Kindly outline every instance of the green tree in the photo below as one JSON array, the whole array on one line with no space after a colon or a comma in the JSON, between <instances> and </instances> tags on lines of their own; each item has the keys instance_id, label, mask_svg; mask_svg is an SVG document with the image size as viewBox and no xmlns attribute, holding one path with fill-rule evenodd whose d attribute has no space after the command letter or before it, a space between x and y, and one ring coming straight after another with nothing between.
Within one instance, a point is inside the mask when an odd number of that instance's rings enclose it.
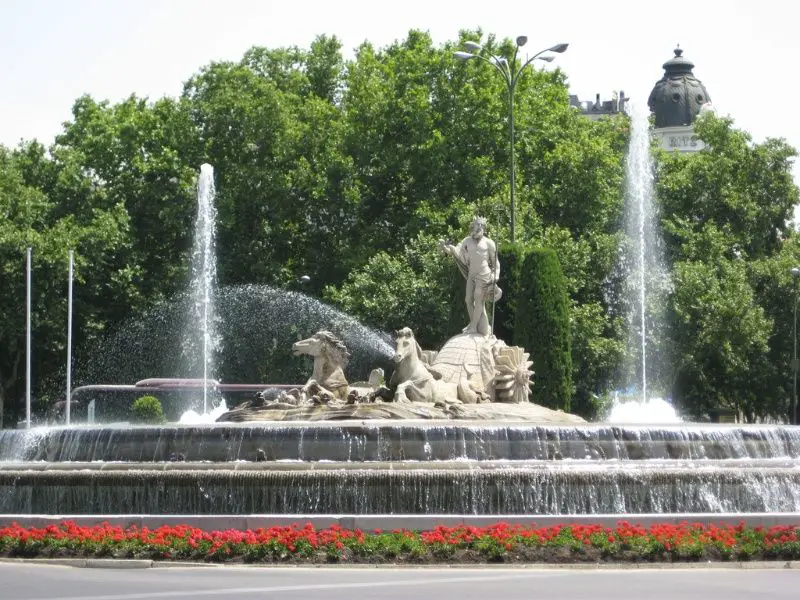
<instances>
[{"instance_id":1,"label":"green tree","mask_svg":"<svg viewBox=\"0 0 800 600\"><path fill-rule=\"evenodd\" d=\"M746 265L741 261L721 259L715 263L681 262L675 268L675 293L672 299L676 333L676 343L680 351L672 397L680 408L696 418L702 417L712 410L722 408L740 411L751 421L756 415L762 415L770 372L768 361L768 346L773 324L759 305L748 280Z\"/></svg>"},{"instance_id":2,"label":"green tree","mask_svg":"<svg viewBox=\"0 0 800 600\"><path fill-rule=\"evenodd\" d=\"M130 247L128 215L120 204L108 205L102 193L94 189L91 182L76 166L70 155L47 158L41 145L33 143L23 145L15 152L0 147L0 271L4 283L0 291L0 422L7 407L14 416L20 416L24 387L25 321L26 292L25 257L27 247L32 249L33 286L32 291L32 324L36 342L32 357L32 379L43 379L60 369L65 361L67 262L69 248L75 250L75 315L76 346L101 331L115 312L112 299L136 296L132 285L133 271L116 260L117 253L124 256ZM57 199L59 194L69 192L73 202L67 210ZM44 397L41 389L39 400L54 400Z\"/></svg>"},{"instance_id":3,"label":"green tree","mask_svg":"<svg viewBox=\"0 0 800 600\"><path fill-rule=\"evenodd\" d=\"M489 218L492 238L502 246L508 235L508 160L506 87L486 64L456 62L452 53L464 39L480 39L493 54L510 57L514 44L474 31L460 32L459 41L436 46L425 32L414 31L381 50L363 43L353 59L344 61L338 39L320 35L308 48L252 48L238 61L210 63L189 79L180 98L151 101L133 96L116 104L80 97L73 108L73 118L48 154L41 146L16 153L14 168L26 189L47 199L49 223L70 215L116 214L120 236L116 242L87 233L84 244L92 243L91 260L100 260L97 278L109 275L114 283L104 288L87 275L82 291L95 335L184 288L198 167L207 161L216 168L219 274L222 284L252 282L282 286L304 274L312 276L311 293L321 294L380 328L413 325L428 347L436 347L456 332L464 313L463 284L457 271L435 250L438 238L461 239L475 213ZM587 121L569 107L565 73L528 70L517 87L518 240L526 247L554 248L562 264L570 301L576 405L592 411L591 399L606 390L619 353L620 321L606 293L618 243L622 204L622 163L628 120L622 117L601 122Z\"/></svg>"},{"instance_id":4,"label":"green tree","mask_svg":"<svg viewBox=\"0 0 800 600\"><path fill-rule=\"evenodd\" d=\"M419 234L397 255L381 252L371 257L364 267L352 273L341 287L330 287L325 290L326 298L349 313L357 315L370 325L385 330L397 330L408 325L414 330L416 338L424 348L439 348L443 341L459 332L452 328L452 311L454 304L464 308L463 292L464 288L463 277L438 248L438 240L430 235ZM455 287L459 290L453 297Z\"/></svg>"},{"instance_id":5,"label":"green tree","mask_svg":"<svg viewBox=\"0 0 800 600\"><path fill-rule=\"evenodd\" d=\"M720 236L719 243L724 246L724 255L748 260L771 255L778 251L787 231L791 213L798 200L798 192L792 178L792 160L797 153L781 139L767 139L763 144L753 144L748 133L734 128L732 119L718 117L706 112L694 123L695 133L708 145L703 151L690 155L660 153L658 173L658 194L662 207L667 247L673 261L704 256L704 242L710 235Z\"/></svg>"},{"instance_id":6,"label":"green tree","mask_svg":"<svg viewBox=\"0 0 800 600\"><path fill-rule=\"evenodd\" d=\"M54 151L57 155L69 155L79 169L88 174L90 183L100 194L106 206L122 205L129 216L133 242L129 256L121 257L137 268L137 288L142 298L149 301L170 296L185 287L193 219L196 211L195 192L200 160L197 150L197 134L190 119L186 103L169 99L162 99L152 103L134 96L114 105L84 96L75 101L72 121L66 124L63 134L58 136ZM131 298L125 309L137 311L142 306ZM66 196L60 204L66 208L71 207L73 200Z\"/></svg>"},{"instance_id":7,"label":"green tree","mask_svg":"<svg viewBox=\"0 0 800 600\"><path fill-rule=\"evenodd\" d=\"M755 145L748 134L734 128L732 120L704 113L695 123L695 132L706 144L706 149L691 155L660 153L658 163L657 184L668 255L673 263L673 295L670 308L675 370L672 398L688 413L699 418L718 408L736 409L749 421L759 417L786 417L789 397L786 323L790 323L784 300L791 289L789 269L799 256L789 222L791 211L798 201L798 191L792 180L791 161L796 152L782 140L770 139Z\"/></svg>"},{"instance_id":8,"label":"green tree","mask_svg":"<svg viewBox=\"0 0 800 600\"><path fill-rule=\"evenodd\" d=\"M343 74L339 40L322 36L313 42L311 50L252 48L239 63L213 63L185 84L184 98L192 107L192 114L203 141L205 159L214 165L218 174L219 243L220 277L225 283L260 282L282 285L302 275L310 275L316 290L332 279L341 280L347 272L346 256L352 243L359 192L351 174L350 159L341 152L343 133L341 111L337 104Z\"/></svg>"},{"instance_id":9,"label":"green tree","mask_svg":"<svg viewBox=\"0 0 800 600\"><path fill-rule=\"evenodd\" d=\"M792 376L794 304L798 297L800 281L796 280L791 273L792 268L800 265L800 250L797 233L792 232L782 244L779 252L768 258L759 259L748 264L748 277L759 304L764 309L766 317L772 322L772 331L768 339L768 354L764 377L764 388L759 395L760 402L756 415L780 418L786 417L791 422L793 418L793 383Z\"/></svg>"},{"instance_id":10,"label":"green tree","mask_svg":"<svg viewBox=\"0 0 800 600\"><path fill-rule=\"evenodd\" d=\"M521 269L520 284L518 294L513 343L529 350L533 366L534 397L536 402L552 408L569 411L573 392L569 306L566 284L558 259L554 251L549 249L533 249L526 253Z\"/></svg>"}]
</instances>

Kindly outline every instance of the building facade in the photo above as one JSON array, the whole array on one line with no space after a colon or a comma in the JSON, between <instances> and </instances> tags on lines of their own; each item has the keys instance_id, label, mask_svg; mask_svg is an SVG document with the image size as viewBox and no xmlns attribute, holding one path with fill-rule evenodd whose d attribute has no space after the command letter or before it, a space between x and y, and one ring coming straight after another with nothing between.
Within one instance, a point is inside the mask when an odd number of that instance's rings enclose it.
<instances>
[{"instance_id":1,"label":"building facade","mask_svg":"<svg viewBox=\"0 0 800 600\"><path fill-rule=\"evenodd\" d=\"M625 106L628 99L623 90L618 93L614 90L611 100L602 101L598 92L594 102L590 101L580 101L578 95L570 95L570 105L580 111L582 116L595 120L605 117L612 116L621 112L625 112Z\"/></svg>"}]
</instances>

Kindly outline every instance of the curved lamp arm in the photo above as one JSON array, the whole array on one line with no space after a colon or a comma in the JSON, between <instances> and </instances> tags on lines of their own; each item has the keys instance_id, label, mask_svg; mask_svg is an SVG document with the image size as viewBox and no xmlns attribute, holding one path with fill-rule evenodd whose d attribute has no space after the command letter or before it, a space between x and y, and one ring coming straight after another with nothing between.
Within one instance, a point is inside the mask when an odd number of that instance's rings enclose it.
<instances>
[{"instance_id":1,"label":"curved lamp arm","mask_svg":"<svg viewBox=\"0 0 800 600\"><path fill-rule=\"evenodd\" d=\"M531 57L527 59L525 63L517 70L511 82L513 84L515 84L519 77L526 67L531 64L534 60L539 59L549 62L553 61L553 57L543 57L542 55L547 52L551 52L562 53L566 51L569 45L568 43L561 43L542 50L538 52ZM516 57L516 51L515 53L515 59Z\"/></svg>"}]
</instances>

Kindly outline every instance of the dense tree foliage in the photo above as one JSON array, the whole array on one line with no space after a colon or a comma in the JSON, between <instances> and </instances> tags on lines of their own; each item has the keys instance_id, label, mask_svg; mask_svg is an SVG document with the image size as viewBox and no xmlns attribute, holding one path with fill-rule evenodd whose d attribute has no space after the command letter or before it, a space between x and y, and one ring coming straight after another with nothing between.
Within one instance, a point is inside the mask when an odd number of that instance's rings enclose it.
<instances>
[{"instance_id":1,"label":"dense tree foliage","mask_svg":"<svg viewBox=\"0 0 800 600\"><path fill-rule=\"evenodd\" d=\"M569 300L563 273L556 254L553 250L536 248L526 253L520 269L520 285L518 290L513 343L529 350L534 372L534 397L536 402L552 408L569 412L573 390L572 365L570 346Z\"/></svg>"},{"instance_id":2,"label":"dense tree foliage","mask_svg":"<svg viewBox=\"0 0 800 600\"><path fill-rule=\"evenodd\" d=\"M131 246L129 231L129 215L121 204L110 202L106 194L87 177L71 151L56 151L48 158L40 144L24 144L14 153L0 147L0 278L3 282L0 291L0 423L8 399L17 404L11 407L21 411L21 401L24 390L26 301L26 248L31 248L33 279L31 306L31 321L35 329L32 378L44 378L64 362L66 330L66 293L69 249L75 250L75 329L86 343L92 343L108 324L124 317L131 302L135 302L138 295L134 280L138 268L124 259Z\"/></svg>"},{"instance_id":3,"label":"dense tree foliage","mask_svg":"<svg viewBox=\"0 0 800 600\"><path fill-rule=\"evenodd\" d=\"M734 128L730 118L718 118L709 112L695 122L695 131L708 147L695 155L663 154L659 160L658 187L666 245L673 268L673 292L670 305L674 381L671 392L676 403L691 416L700 417L712 410L727 409L740 413L747 419L788 417L790 394L790 355L793 295L790 269L800 261L796 232L788 225L791 213L799 198L791 176L791 161L796 152L782 140L771 139L755 145L747 134Z\"/></svg>"},{"instance_id":4,"label":"dense tree foliage","mask_svg":"<svg viewBox=\"0 0 800 600\"><path fill-rule=\"evenodd\" d=\"M64 394L41 384L49 375L58 380L66 339L66 258L69 247L76 251L75 355L85 355L101 336L186 288L198 167L206 161L216 168L219 280L222 285L253 283L293 289L301 276L309 275L307 292L337 305L370 325L386 331L410 324L425 347L436 348L464 324L463 279L438 248L439 239L460 240L475 213L489 218L491 238L508 249L509 202L506 86L484 62L456 62L452 53L463 39L481 39L488 52L511 58L513 43L463 31L459 40L436 46L425 32L413 31L384 49L365 43L347 60L336 37L320 36L307 48L252 48L238 61L210 63L188 79L180 97L153 101L133 96L115 104L86 97L77 98L70 121L49 148L34 141L0 151L0 403L17 418L23 409L25 248L34 248L35 396L43 404ZM788 270L800 260L797 238L787 223L798 194L790 176L794 150L778 139L755 144L729 120L709 115L696 125L708 148L694 155L658 155L658 195L672 277L664 351L672 365L666 377L677 404L698 419L723 406L737 410L750 419L788 415L793 282ZM512 276L519 278L516 256L538 247L553 249L561 265L569 301L572 410L591 417L598 412L619 371L627 332L615 294L614 266L622 239L624 157L630 124L625 115L591 122L569 106L566 74L530 69L520 78L515 99L517 179L517 249L507 255ZM501 329L514 310L510 304L497 306ZM232 374L250 371L219 361ZM268 364L254 370L269 380Z\"/></svg>"}]
</instances>

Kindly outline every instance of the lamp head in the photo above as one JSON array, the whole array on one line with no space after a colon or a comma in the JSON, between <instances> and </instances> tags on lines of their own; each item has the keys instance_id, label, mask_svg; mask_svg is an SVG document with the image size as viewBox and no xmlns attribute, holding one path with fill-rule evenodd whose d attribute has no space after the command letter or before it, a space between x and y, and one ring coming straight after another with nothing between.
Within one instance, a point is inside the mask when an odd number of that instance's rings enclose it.
<instances>
[{"instance_id":1,"label":"lamp head","mask_svg":"<svg viewBox=\"0 0 800 600\"><path fill-rule=\"evenodd\" d=\"M482 51L482 46L476 42L472 41L465 41L463 45L466 50L473 53Z\"/></svg>"},{"instance_id":2,"label":"lamp head","mask_svg":"<svg viewBox=\"0 0 800 600\"><path fill-rule=\"evenodd\" d=\"M466 61L477 56L468 52L459 51L455 51L457 52L454 52L454 56L460 60Z\"/></svg>"},{"instance_id":3,"label":"lamp head","mask_svg":"<svg viewBox=\"0 0 800 600\"><path fill-rule=\"evenodd\" d=\"M547 55L549 56L541 56L536 58L539 60L541 60L547 62L551 62L553 61L555 57L553 56Z\"/></svg>"},{"instance_id":4,"label":"lamp head","mask_svg":"<svg viewBox=\"0 0 800 600\"><path fill-rule=\"evenodd\" d=\"M568 43L560 43L548 48L548 51L559 53L562 53L566 51L569 45Z\"/></svg>"},{"instance_id":5,"label":"lamp head","mask_svg":"<svg viewBox=\"0 0 800 600\"><path fill-rule=\"evenodd\" d=\"M792 268L791 269L791 273L794 278L800 277L800 267L794 267Z\"/></svg>"},{"instance_id":6,"label":"lamp head","mask_svg":"<svg viewBox=\"0 0 800 600\"><path fill-rule=\"evenodd\" d=\"M516 38L516 42L517 46L521 47L525 45L526 44L528 40L527 36L521 35Z\"/></svg>"}]
</instances>

